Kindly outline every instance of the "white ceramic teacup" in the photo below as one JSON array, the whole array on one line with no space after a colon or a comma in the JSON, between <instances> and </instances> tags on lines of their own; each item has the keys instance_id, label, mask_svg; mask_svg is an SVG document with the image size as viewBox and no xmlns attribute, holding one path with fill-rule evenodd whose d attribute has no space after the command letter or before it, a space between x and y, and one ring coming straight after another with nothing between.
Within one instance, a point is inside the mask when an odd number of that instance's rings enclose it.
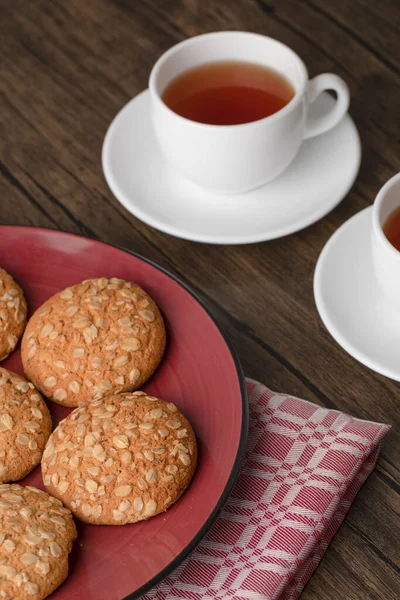
<instances>
[{"instance_id":1,"label":"white ceramic teacup","mask_svg":"<svg viewBox=\"0 0 400 600\"><path fill-rule=\"evenodd\" d=\"M201 186L220 193L233 193L244 192L262 185L278 176L294 159L304 139L324 133L339 123L347 111L349 103L349 92L346 83L337 75L324 73L309 80L307 70L301 58L287 46L276 40L262 35L244 32L227 31L201 35L184 41L173 47L160 57L151 72L149 84L153 125L161 148L170 164L190 180ZM162 100L163 93L170 82L186 70L208 62L235 60L261 64L281 72L294 88L295 94L291 101L278 112L261 120L239 125L208 125L189 120L173 112ZM315 119L308 117L309 105L326 89L334 90L337 95L337 100L330 113Z\"/></svg>"},{"instance_id":2,"label":"white ceramic teacup","mask_svg":"<svg viewBox=\"0 0 400 600\"><path fill-rule=\"evenodd\" d=\"M400 311L400 252L389 242L384 233L383 228L388 217L396 208L400 207L400 172L393 177L382 187L377 196L373 205L372 216L372 255L374 271L381 289L390 304L395 307Z\"/></svg>"}]
</instances>

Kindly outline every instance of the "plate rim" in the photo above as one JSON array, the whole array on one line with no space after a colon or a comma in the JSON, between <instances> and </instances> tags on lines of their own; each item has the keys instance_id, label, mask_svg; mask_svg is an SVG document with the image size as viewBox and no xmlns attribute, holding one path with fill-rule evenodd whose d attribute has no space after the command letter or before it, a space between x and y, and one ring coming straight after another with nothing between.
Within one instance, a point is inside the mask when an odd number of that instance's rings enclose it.
<instances>
[{"instance_id":1,"label":"plate rim","mask_svg":"<svg viewBox=\"0 0 400 600\"><path fill-rule=\"evenodd\" d=\"M201 233L194 234L184 231L179 231L176 227L166 224L160 219L149 214L136 205L132 206L129 198L117 181L110 166L109 153L110 140L117 124L123 113L128 112L131 107L139 98L150 94L147 87L125 103L114 116L110 122L103 139L101 154L101 163L104 179L112 194L128 213L154 229L178 238L199 243L205 243L219 245L242 245L260 243L282 238L299 232L313 225L324 218L331 212L347 197L355 182L360 169L362 157L362 151L360 135L357 126L348 111L343 118L348 118L348 124L353 133L357 148L355 158L352 175L349 179L342 193L333 201L326 205L322 205L312 216L309 215L298 220L296 225L280 227L267 233L253 234L242 236ZM328 92L322 92L328 96Z\"/></svg>"},{"instance_id":2,"label":"plate rim","mask_svg":"<svg viewBox=\"0 0 400 600\"><path fill-rule=\"evenodd\" d=\"M184 282L177 276L155 262L138 253L121 246L90 237L55 228L37 226L0 224L0 232L4 229L32 229L39 231L55 233L85 239L111 247L124 252L156 268L179 285L201 306L218 330L232 357L238 379L242 402L242 418L239 443L233 466L225 486L212 512L196 534L179 554L156 575L140 587L122 598L120 600L136 600L162 580L184 560L194 549L209 530L216 520L220 512L228 499L239 474L247 445L249 418L249 405L246 381L241 363L229 339L221 326L202 299Z\"/></svg>"}]
</instances>

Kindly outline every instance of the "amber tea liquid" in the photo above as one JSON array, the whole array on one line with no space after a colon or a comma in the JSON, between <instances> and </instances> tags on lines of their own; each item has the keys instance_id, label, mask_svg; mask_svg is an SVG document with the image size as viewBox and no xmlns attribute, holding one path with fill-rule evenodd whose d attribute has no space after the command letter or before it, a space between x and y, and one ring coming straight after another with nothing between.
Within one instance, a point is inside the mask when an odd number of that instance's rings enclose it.
<instances>
[{"instance_id":1,"label":"amber tea liquid","mask_svg":"<svg viewBox=\"0 0 400 600\"><path fill-rule=\"evenodd\" d=\"M388 240L396 249L400 251L400 205L391 213L385 222L383 227L383 231L385 235Z\"/></svg>"},{"instance_id":2,"label":"amber tea liquid","mask_svg":"<svg viewBox=\"0 0 400 600\"><path fill-rule=\"evenodd\" d=\"M221 61L204 64L189 70L180 75L169 84L164 92L162 98L166 105L176 113L190 120L213 125L235 125L252 122L269 116L277 112L289 103L295 94L294 89L284 76L272 69L252 63L236 61Z\"/></svg>"}]
</instances>

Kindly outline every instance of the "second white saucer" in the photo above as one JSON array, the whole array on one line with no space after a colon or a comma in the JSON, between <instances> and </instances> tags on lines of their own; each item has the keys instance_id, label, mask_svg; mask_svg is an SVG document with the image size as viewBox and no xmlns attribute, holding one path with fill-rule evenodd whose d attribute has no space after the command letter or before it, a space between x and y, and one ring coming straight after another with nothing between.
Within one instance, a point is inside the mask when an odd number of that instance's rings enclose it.
<instances>
[{"instance_id":1,"label":"second white saucer","mask_svg":"<svg viewBox=\"0 0 400 600\"><path fill-rule=\"evenodd\" d=\"M188 181L170 167L159 150L150 119L149 92L145 91L134 98L120 111L111 124L104 140L102 155L102 164L106 180L113 194L128 211L146 223L164 232L186 239L203 242L222 244L240 244L258 242L278 238L302 229L323 217L341 201L350 189L358 172L361 154L359 137L355 125L348 114L335 129L304 142L296 159L281 176L263 187L245 194L220 196L203 189ZM328 94L323 93L310 109L318 115L328 110L334 101Z\"/></svg>"},{"instance_id":2,"label":"second white saucer","mask_svg":"<svg viewBox=\"0 0 400 600\"><path fill-rule=\"evenodd\" d=\"M332 236L323 249L318 260L314 276L314 293L317 309L324 324L332 336L349 354L368 367L396 381L400 381L400 315L387 302L379 287L373 271L371 247L372 207L368 207L354 216L342 225Z\"/></svg>"}]
</instances>

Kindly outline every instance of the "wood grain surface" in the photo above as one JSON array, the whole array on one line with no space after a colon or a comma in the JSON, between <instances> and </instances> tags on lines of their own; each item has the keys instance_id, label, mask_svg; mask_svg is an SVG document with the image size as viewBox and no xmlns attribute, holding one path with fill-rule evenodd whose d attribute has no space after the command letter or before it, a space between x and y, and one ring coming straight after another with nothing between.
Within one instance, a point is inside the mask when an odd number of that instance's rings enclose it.
<instances>
[{"instance_id":1,"label":"wood grain surface","mask_svg":"<svg viewBox=\"0 0 400 600\"><path fill-rule=\"evenodd\" d=\"M397 0L370 1L366 0L268 0L0 0L0 222L57 228L90 236L137 251L170 270L188 283L203 298L228 333L247 373L276 390L291 393L328 407L334 407L358 417L390 423L394 426L384 443L377 468L362 489L341 528L302 595L302 600L398 599L400 592L400 501L399 384L373 373L348 356L332 339L319 320L313 300L312 281L316 260L327 239L350 216L372 203L381 185L400 169L400 6ZM146 87L151 66L165 49L188 36L223 29L249 30L273 36L291 46L306 62L311 76L333 70L348 82L351 92L351 114L359 129L364 151L358 180L346 199L325 219L297 234L271 242L256 245L219 247L188 242L155 231L128 214L114 198L103 179L100 159L103 137L112 118L128 100Z\"/></svg>"}]
</instances>

